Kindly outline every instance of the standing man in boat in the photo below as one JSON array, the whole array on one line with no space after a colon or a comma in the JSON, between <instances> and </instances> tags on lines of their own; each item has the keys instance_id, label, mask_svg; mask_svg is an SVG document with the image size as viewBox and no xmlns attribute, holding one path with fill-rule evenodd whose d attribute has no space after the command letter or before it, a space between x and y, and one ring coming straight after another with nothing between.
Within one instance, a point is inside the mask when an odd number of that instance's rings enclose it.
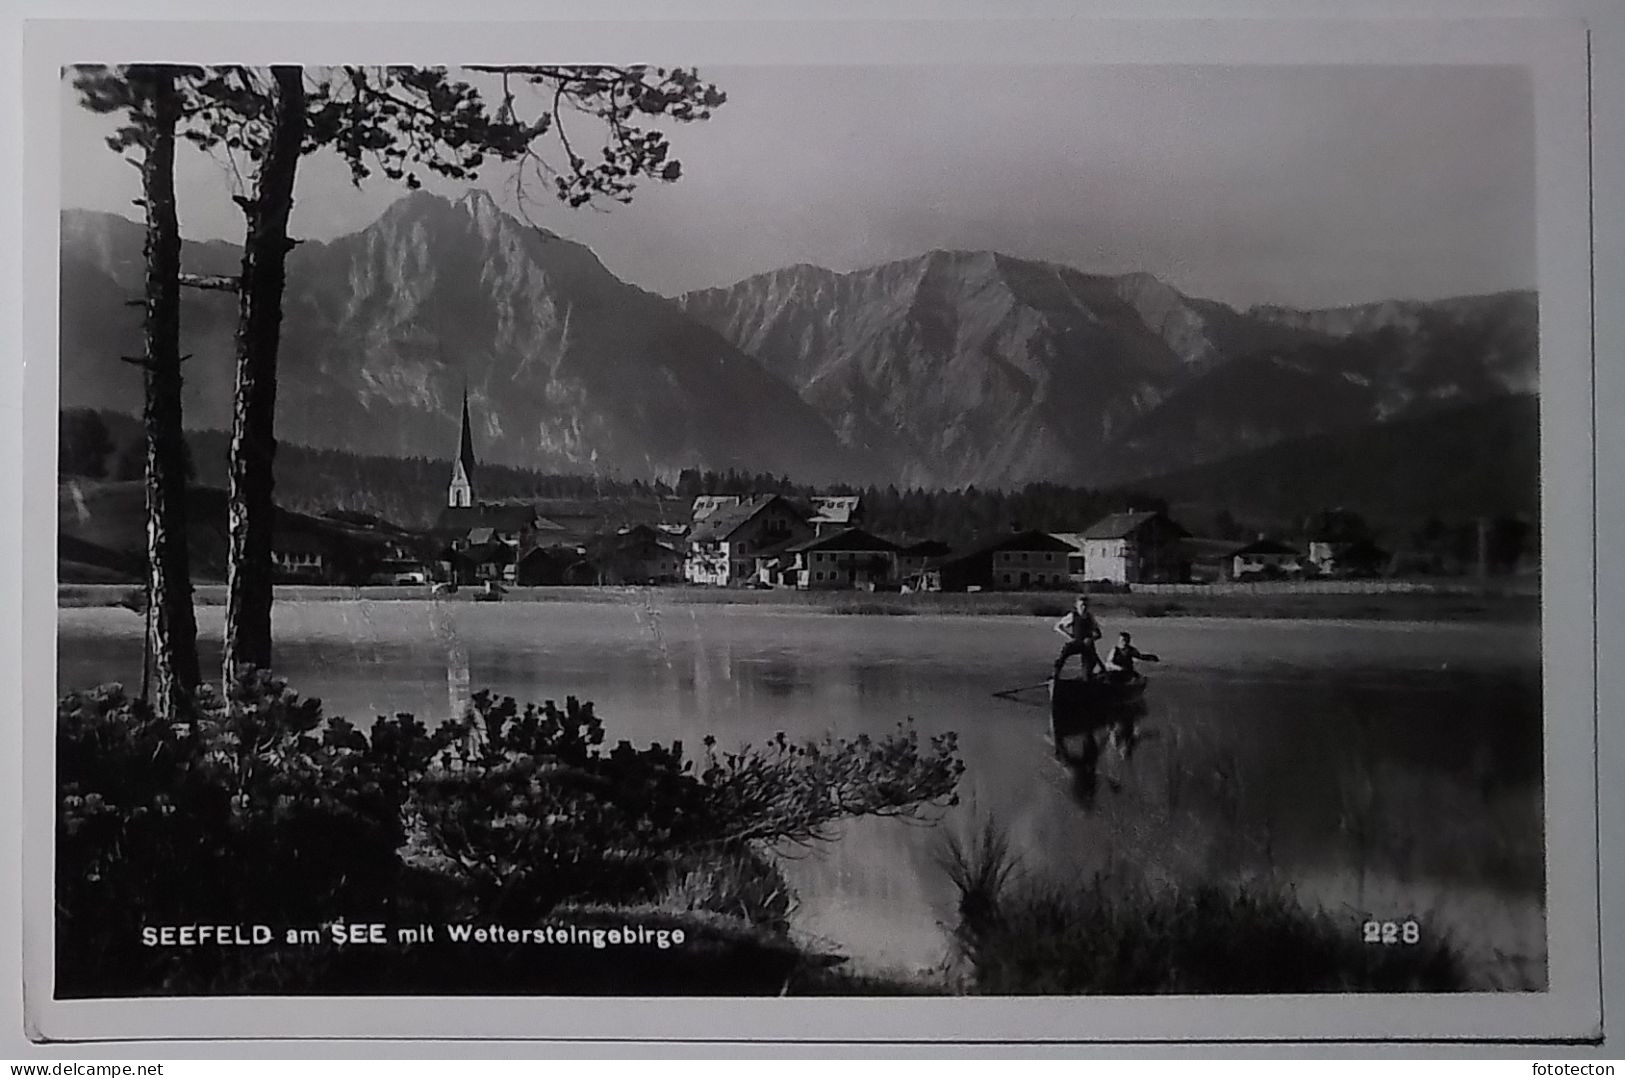
<instances>
[{"instance_id":1,"label":"standing man in boat","mask_svg":"<svg viewBox=\"0 0 1625 1078\"><path fill-rule=\"evenodd\" d=\"M1111 651L1106 662L1107 674L1115 680L1130 681L1136 675L1135 661L1156 662L1160 661L1157 655L1140 651L1131 643L1131 634L1125 631L1119 634L1118 642Z\"/></svg>"},{"instance_id":2,"label":"standing man in boat","mask_svg":"<svg viewBox=\"0 0 1625 1078\"><path fill-rule=\"evenodd\" d=\"M1076 655L1080 656L1086 680L1093 678L1097 671L1104 671L1104 666L1096 649L1096 643L1103 635L1098 623L1090 611L1087 597L1080 595L1075 602L1074 609L1056 623L1053 630L1067 639L1054 662L1054 677L1059 678L1069 657Z\"/></svg>"}]
</instances>

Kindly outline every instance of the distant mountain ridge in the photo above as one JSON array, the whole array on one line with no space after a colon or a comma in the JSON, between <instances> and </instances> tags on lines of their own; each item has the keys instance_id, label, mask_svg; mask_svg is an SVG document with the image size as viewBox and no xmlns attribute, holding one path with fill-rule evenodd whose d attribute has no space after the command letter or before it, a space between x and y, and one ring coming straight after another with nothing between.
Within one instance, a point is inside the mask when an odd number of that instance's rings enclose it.
<instances>
[{"instance_id":1,"label":"distant mountain ridge","mask_svg":"<svg viewBox=\"0 0 1625 1078\"><path fill-rule=\"evenodd\" d=\"M326 243L303 243L290 254L279 390L278 434L284 441L366 454L442 457L454 451L462 389L468 385L480 458L545 471L668 477L687 467L788 474L803 482L843 481L929 487L1011 487L1038 480L1100 487L1213 463L1295 439L1346 431L1538 390L1537 305L1533 292L1373 304L1323 312L1259 306L1245 311L1185 294L1148 273L1112 277L986 251L936 251L845 274L800 264L668 301L615 278L588 248L505 215L483 191L451 200L420 192L399 200L368 228ZM62 216L61 404L131 411L140 399L139 371L116 358L140 351L140 310L124 304L140 287L142 227L116 215L67 210ZM182 315L188 425L229 425L235 297L187 290ZM230 243L186 243L182 261L194 273L235 273L241 254Z\"/></svg>"},{"instance_id":2,"label":"distant mountain ridge","mask_svg":"<svg viewBox=\"0 0 1625 1078\"><path fill-rule=\"evenodd\" d=\"M1225 459L1139 480L1136 487L1178 505L1212 513L1221 509L1248 520L1294 522L1317 508L1335 506L1356 511L1379 523L1413 526L1429 517L1455 521L1498 516L1537 518L1540 510L1539 401L1531 396L1506 396L1464 405L1446 406L1386 423L1286 440ZM1391 532L1390 541L1406 532L1401 526Z\"/></svg>"},{"instance_id":3,"label":"distant mountain ridge","mask_svg":"<svg viewBox=\"0 0 1625 1078\"><path fill-rule=\"evenodd\" d=\"M481 458L545 469L652 475L691 466L801 472L832 480L855 469L827 426L793 391L715 333L683 316L669 302L614 278L588 249L504 215L482 191L453 202L420 192L397 202L368 228L325 244L303 244L290 253L279 376L278 425L282 440L361 453L442 456L456 443L462 388L468 386ZM140 351L140 311L122 305L139 285L125 271L139 265L140 227L120 217L69 212L63 231L63 405L124 408L139 400L139 379L116 356ZM187 290L183 312L183 351L195 356L188 364L187 420L194 426L228 425L235 306L231 296ZM235 250L224 244L186 245L182 259L189 271L233 273Z\"/></svg>"},{"instance_id":4,"label":"distant mountain ridge","mask_svg":"<svg viewBox=\"0 0 1625 1078\"><path fill-rule=\"evenodd\" d=\"M679 297L677 303L794 385L851 448L878 454L903 482L994 485L1033 479L1092 484L1118 482L1212 461L1289 439L1383 422L1433 408L1537 391L1537 307L1533 292L1432 301L1397 301L1329 311L1254 308L1245 312L1184 294L1147 273L1110 277L984 252L939 252L844 274L802 265Z\"/></svg>"}]
</instances>

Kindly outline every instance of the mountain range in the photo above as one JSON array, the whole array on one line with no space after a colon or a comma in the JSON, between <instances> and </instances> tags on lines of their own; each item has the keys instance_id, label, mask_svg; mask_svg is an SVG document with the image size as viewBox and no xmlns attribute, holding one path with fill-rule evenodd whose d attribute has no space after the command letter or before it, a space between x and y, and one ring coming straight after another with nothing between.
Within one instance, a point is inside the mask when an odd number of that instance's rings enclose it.
<instances>
[{"instance_id":1,"label":"mountain range","mask_svg":"<svg viewBox=\"0 0 1625 1078\"><path fill-rule=\"evenodd\" d=\"M289 256L278 382L278 432L281 440L366 454L441 456L455 448L465 387L481 458L551 471L594 471L648 475L693 466L791 472L832 480L854 469L826 423L794 391L716 333L686 317L665 299L626 284L608 272L587 248L505 216L482 191L452 202L421 192L397 202L368 228L327 243L302 243ZM123 304L140 286L141 228L117 216L68 212L62 230L62 404L126 409L140 399L136 372L116 357L140 352L139 311ZM231 294L187 291L182 318L189 425L211 427L229 425L235 305ZM191 273L233 272L238 255L226 244L186 245L182 265Z\"/></svg>"},{"instance_id":2,"label":"mountain range","mask_svg":"<svg viewBox=\"0 0 1625 1078\"><path fill-rule=\"evenodd\" d=\"M938 251L844 274L802 264L667 300L617 279L588 248L504 214L483 191L452 201L419 191L398 201L368 228L326 243L304 242L290 254L279 382L278 437L289 442L374 454L443 457L453 451L465 385L480 458L542 470L667 477L684 467L782 472L802 481L1008 487L1036 481L1099 486L1181 473L1306 439L1375 437L1404 420L1406 445L1426 447L1429 416L1448 414L1453 447L1463 444L1461 416L1484 404L1538 392L1536 295L1526 292L1318 310L1232 306L1188 296L1147 273L1111 277L985 251ZM117 215L70 210L62 214L61 404L131 411L140 399L138 370L117 357L139 353L141 260L142 227ZM188 425L219 428L229 423L234 297L188 290L182 310ZM192 273L234 273L241 254L230 243L186 243L182 260Z\"/></svg>"},{"instance_id":3,"label":"mountain range","mask_svg":"<svg viewBox=\"0 0 1625 1078\"><path fill-rule=\"evenodd\" d=\"M910 484L954 486L1040 480L1100 485L1157 475L1283 442L1538 390L1537 309L1532 292L1321 311L1256 308L1246 311L1191 297L1144 273L1109 278L986 252L940 252L845 275L802 265L678 299L679 304L792 384L833 425L844 445L880 459L885 471Z\"/></svg>"}]
</instances>

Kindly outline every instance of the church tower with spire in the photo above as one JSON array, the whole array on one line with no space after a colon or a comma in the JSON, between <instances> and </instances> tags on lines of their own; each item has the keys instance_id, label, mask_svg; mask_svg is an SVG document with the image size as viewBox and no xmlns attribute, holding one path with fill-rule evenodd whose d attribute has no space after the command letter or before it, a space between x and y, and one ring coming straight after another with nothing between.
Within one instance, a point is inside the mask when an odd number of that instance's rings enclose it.
<instances>
[{"instance_id":1,"label":"church tower with spire","mask_svg":"<svg viewBox=\"0 0 1625 1078\"><path fill-rule=\"evenodd\" d=\"M475 505L474 478L475 461L469 412L467 388L464 384L459 452L453 464L447 503L449 507L471 507Z\"/></svg>"}]
</instances>

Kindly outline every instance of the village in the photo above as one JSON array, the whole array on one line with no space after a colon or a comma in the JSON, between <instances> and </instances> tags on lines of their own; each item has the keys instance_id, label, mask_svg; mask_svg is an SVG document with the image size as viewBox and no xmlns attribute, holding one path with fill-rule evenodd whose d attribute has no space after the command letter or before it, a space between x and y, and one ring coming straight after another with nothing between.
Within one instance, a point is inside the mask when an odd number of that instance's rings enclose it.
<instances>
[{"instance_id":1,"label":"village","mask_svg":"<svg viewBox=\"0 0 1625 1078\"><path fill-rule=\"evenodd\" d=\"M1337 532L1333 518L1322 532L1290 538L1260 534L1244 541L1201 538L1160 509L1114 512L1079 524L1079 531L1050 532L1014 527L957 549L934 537L894 537L867 529L862 495L845 494L797 498L778 493L696 496L679 519L605 526L602 512L551 514L524 500L482 501L474 484L478 466L465 402L459 446L442 508L428 533L410 531L366 515L336 512L277 530L273 558L282 583L430 586L446 591L476 587L679 585L719 588L917 592L1125 590L1137 585L1380 577L1393 566L1393 555L1367 538Z\"/></svg>"}]
</instances>

